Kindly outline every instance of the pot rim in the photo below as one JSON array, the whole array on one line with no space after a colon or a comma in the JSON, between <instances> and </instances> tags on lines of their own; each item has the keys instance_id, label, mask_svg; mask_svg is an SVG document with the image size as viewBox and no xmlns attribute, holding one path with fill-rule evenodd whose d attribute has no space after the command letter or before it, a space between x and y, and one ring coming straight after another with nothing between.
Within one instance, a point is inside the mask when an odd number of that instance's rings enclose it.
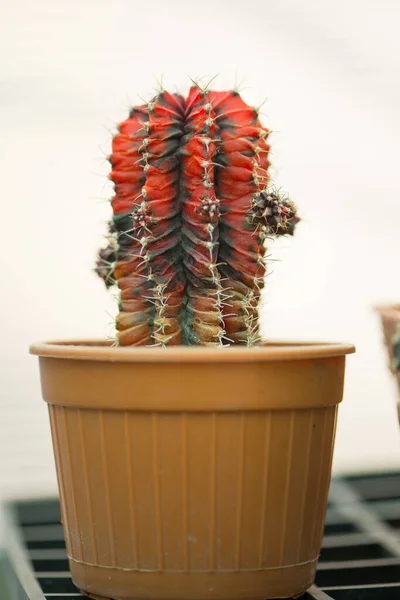
<instances>
[{"instance_id":1,"label":"pot rim","mask_svg":"<svg viewBox=\"0 0 400 600\"><path fill-rule=\"evenodd\" d=\"M29 352L40 357L76 360L116 362L174 363L178 362L193 363L211 363L215 361L233 363L264 362L284 361L336 357L354 353L356 347L352 344L333 342L270 341L254 347L229 347L221 348L178 346L172 346L167 349L143 346L127 347L112 347L112 342L105 340L56 340L31 344Z\"/></svg>"},{"instance_id":2,"label":"pot rim","mask_svg":"<svg viewBox=\"0 0 400 600\"><path fill-rule=\"evenodd\" d=\"M381 305L375 305L374 308L375 311L382 316L399 320L400 318L400 304L385 304Z\"/></svg>"}]
</instances>

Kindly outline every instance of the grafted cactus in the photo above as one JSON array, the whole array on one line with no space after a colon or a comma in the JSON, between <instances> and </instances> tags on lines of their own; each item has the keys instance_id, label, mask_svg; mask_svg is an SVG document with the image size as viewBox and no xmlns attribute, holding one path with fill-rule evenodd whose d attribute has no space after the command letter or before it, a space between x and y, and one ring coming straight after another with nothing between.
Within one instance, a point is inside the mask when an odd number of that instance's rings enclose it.
<instances>
[{"instance_id":1,"label":"grafted cactus","mask_svg":"<svg viewBox=\"0 0 400 600\"><path fill-rule=\"evenodd\" d=\"M192 86L187 97L162 91L147 104L133 108L113 139L110 177L115 185L115 194L112 200L113 216L108 232L109 245L99 251L96 270L108 287L117 283L120 291L120 302L116 325L119 345L204 345L219 346L233 344L253 345L259 342L258 305L266 271L265 258L265 241L272 236L292 234L298 219L294 204L271 186L268 173L269 131L260 124L257 110L247 105L236 91L217 92Z\"/></svg>"}]
</instances>

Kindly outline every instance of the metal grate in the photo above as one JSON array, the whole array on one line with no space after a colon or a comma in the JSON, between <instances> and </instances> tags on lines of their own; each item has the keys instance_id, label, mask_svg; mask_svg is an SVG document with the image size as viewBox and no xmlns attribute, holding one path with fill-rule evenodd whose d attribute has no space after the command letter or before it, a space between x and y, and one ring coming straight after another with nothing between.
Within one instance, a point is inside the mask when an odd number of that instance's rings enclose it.
<instances>
[{"instance_id":1,"label":"metal grate","mask_svg":"<svg viewBox=\"0 0 400 600\"><path fill-rule=\"evenodd\" d=\"M400 472L336 478L332 481L324 538L315 585L303 596L301 600L400 600ZM84 598L74 586L70 576L60 517L58 501L53 499L29 502L18 502L13 505L27 553L44 598L48 600L74 600Z\"/></svg>"}]
</instances>

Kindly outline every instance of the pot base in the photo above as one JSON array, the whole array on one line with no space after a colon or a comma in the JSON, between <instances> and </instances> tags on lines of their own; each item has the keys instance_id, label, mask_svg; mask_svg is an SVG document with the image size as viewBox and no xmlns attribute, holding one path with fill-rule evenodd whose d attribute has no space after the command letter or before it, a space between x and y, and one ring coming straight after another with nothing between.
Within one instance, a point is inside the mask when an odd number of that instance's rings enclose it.
<instances>
[{"instance_id":1,"label":"pot base","mask_svg":"<svg viewBox=\"0 0 400 600\"><path fill-rule=\"evenodd\" d=\"M309 563L289 567L242 571L186 572L157 571L151 572L125 571L82 564L71 564L71 571L75 585L86 595L95 600L263 600L281 598L293 598L301 596L314 582L317 560ZM97 594L100 590L104 594Z\"/></svg>"},{"instance_id":2,"label":"pot base","mask_svg":"<svg viewBox=\"0 0 400 600\"><path fill-rule=\"evenodd\" d=\"M92 600L118 600L118 599L106 597L94 594L91 594L82 590L80 590L81 593ZM294 595L289 598L285 597L280 600L296 600L301 597L304 596L305 591L303 591L298 594ZM246 600L261 600L258 598L246 598ZM263 600L267 600L269 599L264 596L263 595ZM275 595L275 600L276 600L277 597Z\"/></svg>"},{"instance_id":3,"label":"pot base","mask_svg":"<svg viewBox=\"0 0 400 600\"><path fill-rule=\"evenodd\" d=\"M80 592L92 600L116 600L111 598L93 594L88 593L83 590L80 590ZM303 596L305 592L300 592L300 593L290 597L286 600L295 600ZM259 598L255 599L251 598L245 600L260 600ZM268 600L269 599L264 597L264 600ZM285 600L284 598L281 600Z\"/></svg>"}]
</instances>

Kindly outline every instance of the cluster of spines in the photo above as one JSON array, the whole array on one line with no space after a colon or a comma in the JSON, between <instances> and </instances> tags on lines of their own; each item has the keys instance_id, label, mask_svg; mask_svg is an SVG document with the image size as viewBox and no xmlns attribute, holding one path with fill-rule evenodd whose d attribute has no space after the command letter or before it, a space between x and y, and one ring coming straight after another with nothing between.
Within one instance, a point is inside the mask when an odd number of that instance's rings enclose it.
<instances>
[{"instance_id":1,"label":"cluster of spines","mask_svg":"<svg viewBox=\"0 0 400 600\"><path fill-rule=\"evenodd\" d=\"M262 127L255 109L246 105L236 92L214 92L194 86L185 101L181 96L162 91L148 104L132 109L129 119L121 124L113 142L111 178L115 185L115 195L112 201L114 215L110 230L110 245L100 251L96 269L108 286L117 281L120 291L120 312L117 318L118 340L121 345L224 345L228 343L253 345L259 342L258 305L265 278L265 241L271 235L292 234L298 219L294 205L270 185L268 171L268 130Z\"/></svg>"}]
</instances>

